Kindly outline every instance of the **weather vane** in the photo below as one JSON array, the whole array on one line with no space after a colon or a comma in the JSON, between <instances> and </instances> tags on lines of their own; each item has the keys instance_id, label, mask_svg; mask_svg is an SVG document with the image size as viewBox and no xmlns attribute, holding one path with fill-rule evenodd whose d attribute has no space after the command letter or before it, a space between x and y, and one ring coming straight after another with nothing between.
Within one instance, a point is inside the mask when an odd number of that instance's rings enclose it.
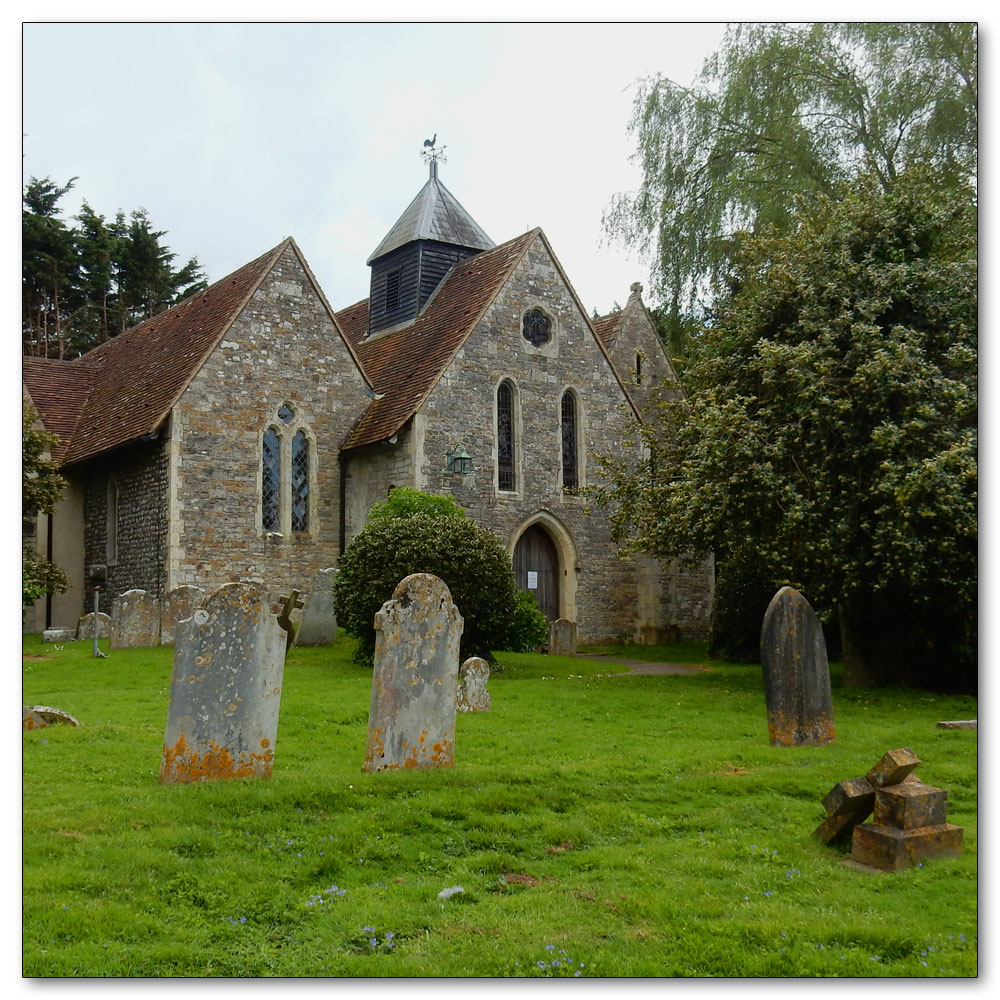
<instances>
[{"instance_id":1,"label":"weather vane","mask_svg":"<svg viewBox=\"0 0 1000 1000\"><path fill-rule=\"evenodd\" d=\"M428 163L435 163L438 161L448 162L443 153L447 146L442 146L439 150L435 146L437 135L435 132L433 138L425 139L423 143L424 148L421 152L421 156L424 161Z\"/></svg>"}]
</instances>

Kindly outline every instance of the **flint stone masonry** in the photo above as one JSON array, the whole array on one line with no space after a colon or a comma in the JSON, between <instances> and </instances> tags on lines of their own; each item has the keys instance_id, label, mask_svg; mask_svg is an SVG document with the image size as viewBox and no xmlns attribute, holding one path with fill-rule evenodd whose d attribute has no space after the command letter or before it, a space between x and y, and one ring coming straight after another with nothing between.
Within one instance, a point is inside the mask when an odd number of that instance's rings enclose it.
<instances>
[{"instance_id":1,"label":"flint stone masonry","mask_svg":"<svg viewBox=\"0 0 1000 1000\"><path fill-rule=\"evenodd\" d=\"M181 621L191 618L195 611L200 607L206 596L206 592L202 588L189 584L185 584L175 588L167 593L163 600L161 622L161 645L174 645L177 624Z\"/></svg>"},{"instance_id":2,"label":"flint stone masonry","mask_svg":"<svg viewBox=\"0 0 1000 1000\"><path fill-rule=\"evenodd\" d=\"M491 698L486 688L490 673L489 665L485 659L478 657L471 657L463 662L459 670L459 680L456 698L456 709L460 712L474 712L489 711L491 707Z\"/></svg>"},{"instance_id":3,"label":"flint stone masonry","mask_svg":"<svg viewBox=\"0 0 1000 1000\"><path fill-rule=\"evenodd\" d=\"M834 742L835 730L827 653L821 627L812 608L802 594L790 587L783 587L771 600L764 617L761 636L761 652L770 744L781 746L821 745Z\"/></svg>"},{"instance_id":4,"label":"flint stone masonry","mask_svg":"<svg viewBox=\"0 0 1000 1000\"><path fill-rule=\"evenodd\" d=\"M454 766L455 717L459 667L458 656L464 621L445 583L433 574L418 573L408 576L397 585L392 597L375 616L376 645L368 732L363 770L371 772L400 768L419 769Z\"/></svg>"},{"instance_id":5,"label":"flint stone masonry","mask_svg":"<svg viewBox=\"0 0 1000 1000\"><path fill-rule=\"evenodd\" d=\"M550 623L549 636L549 655L576 656L576 649L577 628L575 622L561 618Z\"/></svg>"},{"instance_id":6,"label":"flint stone masonry","mask_svg":"<svg viewBox=\"0 0 1000 1000\"><path fill-rule=\"evenodd\" d=\"M42 636L42 641L48 643L72 641L76 640L77 636L76 630L71 628L51 628L43 631Z\"/></svg>"},{"instance_id":7,"label":"flint stone masonry","mask_svg":"<svg viewBox=\"0 0 1000 1000\"><path fill-rule=\"evenodd\" d=\"M169 705L160 773L161 783L182 783L220 779L267 777L272 773L283 674L286 634L274 617L263 589L254 584L226 584L205 600L203 607L177 626Z\"/></svg>"},{"instance_id":8,"label":"flint stone masonry","mask_svg":"<svg viewBox=\"0 0 1000 1000\"><path fill-rule=\"evenodd\" d=\"M333 604L333 581L337 571L334 567L320 571L314 578L311 591L305 604L301 621L296 631L294 643L297 646L323 646L332 644L337 635L337 626Z\"/></svg>"},{"instance_id":9,"label":"flint stone masonry","mask_svg":"<svg viewBox=\"0 0 1000 1000\"><path fill-rule=\"evenodd\" d=\"M97 623L97 637L100 639L109 637L111 633L111 616L103 612L91 612L84 615L79 619L76 634L77 640L90 640L94 639L95 619Z\"/></svg>"},{"instance_id":10,"label":"flint stone masonry","mask_svg":"<svg viewBox=\"0 0 1000 1000\"><path fill-rule=\"evenodd\" d=\"M134 589L126 592L114 600L111 615L110 649L159 646L160 642L161 612L161 601L147 591Z\"/></svg>"},{"instance_id":11,"label":"flint stone masonry","mask_svg":"<svg viewBox=\"0 0 1000 1000\"><path fill-rule=\"evenodd\" d=\"M79 726L79 721L65 711L47 706L34 705L36 706L22 706L22 728L27 729L43 728L53 724L65 724L73 726Z\"/></svg>"}]
</instances>

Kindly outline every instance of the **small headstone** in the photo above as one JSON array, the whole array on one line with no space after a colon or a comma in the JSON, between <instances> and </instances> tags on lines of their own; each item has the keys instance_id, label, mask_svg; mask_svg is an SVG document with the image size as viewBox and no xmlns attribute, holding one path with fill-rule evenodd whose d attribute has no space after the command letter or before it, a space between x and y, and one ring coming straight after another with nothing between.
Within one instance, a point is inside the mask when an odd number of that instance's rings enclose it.
<instances>
[{"instance_id":1,"label":"small headstone","mask_svg":"<svg viewBox=\"0 0 1000 1000\"><path fill-rule=\"evenodd\" d=\"M77 640L91 640L94 638L95 620L97 629L97 639L108 638L111 633L111 616L102 612L91 612L84 615L79 619L76 635Z\"/></svg>"},{"instance_id":2,"label":"small headstone","mask_svg":"<svg viewBox=\"0 0 1000 1000\"><path fill-rule=\"evenodd\" d=\"M485 659L478 657L471 657L463 662L459 670L459 680L456 698L456 709L460 712L471 712L488 711L491 707L491 699L486 687L490 673L489 665Z\"/></svg>"},{"instance_id":3,"label":"small headstone","mask_svg":"<svg viewBox=\"0 0 1000 1000\"><path fill-rule=\"evenodd\" d=\"M255 584L227 584L211 595L189 620L177 624L169 705L159 780L165 783L184 783L206 780L269 776L272 770L283 674L286 635L271 612L264 590Z\"/></svg>"},{"instance_id":4,"label":"small headstone","mask_svg":"<svg viewBox=\"0 0 1000 1000\"><path fill-rule=\"evenodd\" d=\"M549 638L549 655L576 656L577 632L576 623L568 619L560 618L550 623Z\"/></svg>"},{"instance_id":5,"label":"small headstone","mask_svg":"<svg viewBox=\"0 0 1000 1000\"><path fill-rule=\"evenodd\" d=\"M43 630L42 635L43 642L50 643L72 641L76 640L76 630L69 628L52 628Z\"/></svg>"},{"instance_id":6,"label":"small headstone","mask_svg":"<svg viewBox=\"0 0 1000 1000\"><path fill-rule=\"evenodd\" d=\"M160 641L162 645L173 645L175 641L176 625L181 621L191 618L195 611L200 607L206 596L206 592L202 588L189 584L183 584L167 592L162 603L161 626Z\"/></svg>"},{"instance_id":7,"label":"small headstone","mask_svg":"<svg viewBox=\"0 0 1000 1000\"><path fill-rule=\"evenodd\" d=\"M812 608L802 594L790 587L783 587L771 600L764 617L761 636L761 651L770 744L782 746L820 745L834 742L835 730L827 653L821 627Z\"/></svg>"},{"instance_id":8,"label":"small headstone","mask_svg":"<svg viewBox=\"0 0 1000 1000\"><path fill-rule=\"evenodd\" d=\"M337 571L334 567L320 571L313 580L312 589L306 602L301 621L296 631L294 642L296 646L322 646L332 644L337 634L337 625L334 613L333 598L333 580Z\"/></svg>"},{"instance_id":9,"label":"small headstone","mask_svg":"<svg viewBox=\"0 0 1000 1000\"><path fill-rule=\"evenodd\" d=\"M146 590L132 589L117 597L112 604L110 645L111 649L158 646L160 642L161 608L161 601Z\"/></svg>"},{"instance_id":10,"label":"small headstone","mask_svg":"<svg viewBox=\"0 0 1000 1000\"><path fill-rule=\"evenodd\" d=\"M367 740L363 770L370 772L401 768L453 767L459 645L465 623L445 583L434 575L419 573L408 576L398 584L392 596L375 616L376 646Z\"/></svg>"},{"instance_id":11,"label":"small headstone","mask_svg":"<svg viewBox=\"0 0 1000 1000\"><path fill-rule=\"evenodd\" d=\"M43 728L53 724L63 724L78 726L79 722L72 716L62 710L46 706L22 706L22 728L27 729Z\"/></svg>"}]
</instances>

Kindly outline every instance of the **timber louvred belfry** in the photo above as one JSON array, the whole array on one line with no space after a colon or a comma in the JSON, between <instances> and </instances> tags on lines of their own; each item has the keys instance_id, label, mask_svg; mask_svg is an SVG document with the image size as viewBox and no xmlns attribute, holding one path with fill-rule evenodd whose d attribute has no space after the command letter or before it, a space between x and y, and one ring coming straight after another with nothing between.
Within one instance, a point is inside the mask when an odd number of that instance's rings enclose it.
<instances>
[{"instance_id":1,"label":"timber louvred belfry","mask_svg":"<svg viewBox=\"0 0 1000 1000\"><path fill-rule=\"evenodd\" d=\"M430 147L428 180L370 257L370 296L337 312L331 307L292 238L203 291L71 362L23 358L24 393L60 441L55 457L69 483L65 500L36 538L71 576L72 590L36 606L27 627L72 626L90 605L92 569L106 566L105 600L139 587L159 596L185 583L211 591L227 582L261 581L272 597L304 586L337 560L374 505L399 485L452 497L508 547L519 588L536 593L548 617L575 620L580 641L655 641L706 634L712 595L712 571L619 557L605 516L589 510L582 494L595 453L620 451L630 421L676 378L635 286L625 308L591 321L541 229L533 229L497 246L438 178L440 151Z\"/></svg>"}]
</instances>

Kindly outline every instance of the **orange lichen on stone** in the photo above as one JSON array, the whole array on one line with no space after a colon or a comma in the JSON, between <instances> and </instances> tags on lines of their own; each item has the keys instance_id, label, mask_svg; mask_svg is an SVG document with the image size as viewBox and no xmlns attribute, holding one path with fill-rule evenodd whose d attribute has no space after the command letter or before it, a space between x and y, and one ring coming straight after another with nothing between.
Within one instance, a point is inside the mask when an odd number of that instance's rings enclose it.
<instances>
[{"instance_id":1,"label":"orange lichen on stone","mask_svg":"<svg viewBox=\"0 0 1000 1000\"><path fill-rule=\"evenodd\" d=\"M269 748L262 753L241 753L235 759L228 749L209 742L207 751L199 752L194 748L189 748L182 733L174 746L164 746L159 780L163 783L187 783L205 780L225 780L237 778L262 777L270 776L273 764L273 750Z\"/></svg>"}]
</instances>

